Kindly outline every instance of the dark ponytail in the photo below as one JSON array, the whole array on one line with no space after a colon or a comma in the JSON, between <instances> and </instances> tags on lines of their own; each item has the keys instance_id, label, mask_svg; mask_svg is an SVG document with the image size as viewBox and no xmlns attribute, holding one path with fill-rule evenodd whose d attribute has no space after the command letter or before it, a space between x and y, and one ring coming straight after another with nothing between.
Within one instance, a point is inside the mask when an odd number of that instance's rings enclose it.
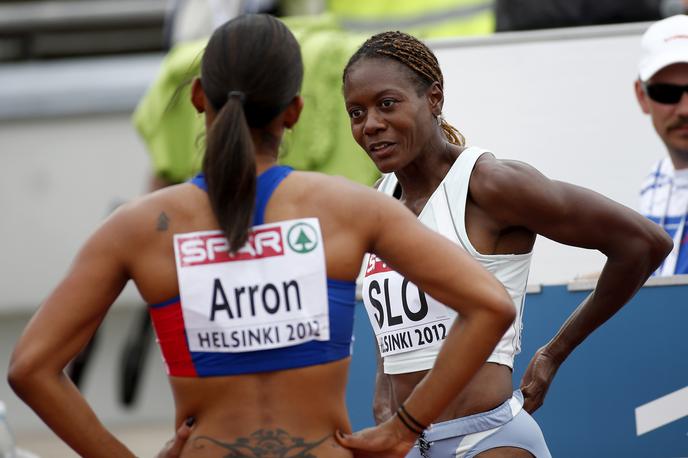
<instances>
[{"instance_id":1,"label":"dark ponytail","mask_svg":"<svg viewBox=\"0 0 688 458\"><path fill-rule=\"evenodd\" d=\"M207 183L210 202L221 229L228 239L231 251L236 251L246 242L252 222L256 189L256 170L255 149L250 129L259 129L264 127L287 107L299 92L304 73L298 44L292 34L281 21L269 15L246 15L235 18L217 29L211 37L204 53L201 70L201 79L204 92L215 111L215 118L207 134L207 145L202 167Z\"/></svg>"},{"instance_id":2,"label":"dark ponytail","mask_svg":"<svg viewBox=\"0 0 688 458\"><path fill-rule=\"evenodd\" d=\"M252 224L252 216L256 191L256 168L254 147L241 102L237 97L231 97L218 112L207 136L207 144L203 164L203 170L208 187L211 206L217 218L220 227L225 233L232 251L236 251L246 242L248 229Z\"/></svg>"}]
</instances>

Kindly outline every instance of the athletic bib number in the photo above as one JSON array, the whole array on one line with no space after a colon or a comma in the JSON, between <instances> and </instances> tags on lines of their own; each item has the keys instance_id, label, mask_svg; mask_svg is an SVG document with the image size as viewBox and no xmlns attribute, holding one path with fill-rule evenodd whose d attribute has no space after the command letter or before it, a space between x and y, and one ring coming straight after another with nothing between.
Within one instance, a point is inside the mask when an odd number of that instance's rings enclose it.
<instances>
[{"instance_id":1,"label":"athletic bib number","mask_svg":"<svg viewBox=\"0 0 688 458\"><path fill-rule=\"evenodd\" d=\"M329 320L325 262L322 236L317 218L307 218L257 226L251 229L247 243L236 253L229 253L227 240L220 231L206 231L174 235L174 246L182 309L188 343L191 351L206 352L244 352L291 346L314 340L329 341Z\"/></svg>"},{"instance_id":2,"label":"athletic bib number","mask_svg":"<svg viewBox=\"0 0 688 458\"><path fill-rule=\"evenodd\" d=\"M362 290L364 304L376 337L381 356L388 356L420 349L428 346L440 344L445 338L457 313L427 295L413 284L391 269L375 255L368 255Z\"/></svg>"}]
</instances>

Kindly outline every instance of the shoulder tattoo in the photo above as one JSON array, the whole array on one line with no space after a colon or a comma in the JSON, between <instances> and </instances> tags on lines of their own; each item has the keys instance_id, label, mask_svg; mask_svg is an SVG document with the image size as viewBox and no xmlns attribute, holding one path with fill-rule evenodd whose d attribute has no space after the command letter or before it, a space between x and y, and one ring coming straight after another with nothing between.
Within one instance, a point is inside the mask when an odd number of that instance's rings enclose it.
<instances>
[{"instance_id":1,"label":"shoulder tattoo","mask_svg":"<svg viewBox=\"0 0 688 458\"><path fill-rule=\"evenodd\" d=\"M168 229L170 220L169 218L163 210L158 217L156 227L157 231L165 231Z\"/></svg>"}]
</instances>

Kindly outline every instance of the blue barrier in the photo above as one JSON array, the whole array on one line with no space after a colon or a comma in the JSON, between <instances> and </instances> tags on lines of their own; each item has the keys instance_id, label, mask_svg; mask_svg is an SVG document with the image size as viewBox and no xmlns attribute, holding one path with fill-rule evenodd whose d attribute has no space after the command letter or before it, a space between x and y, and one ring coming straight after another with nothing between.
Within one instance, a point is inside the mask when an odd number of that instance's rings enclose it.
<instances>
[{"instance_id":1,"label":"blue barrier","mask_svg":"<svg viewBox=\"0 0 688 458\"><path fill-rule=\"evenodd\" d=\"M576 457L673 458L688 457L688 331L688 285L645 287L611 320L598 330L572 354L558 372L544 404L534 415L542 428L553 456L559 458ZM515 362L514 379L517 386L533 353L551 337L589 291L569 291L566 286L544 286L540 293L529 294L526 300L522 351ZM373 424L371 406L375 367L374 339L363 306L360 302L356 312L354 351L347 400L353 427L357 429ZM654 402L642 414L640 420L652 423L656 428L643 432L637 430L636 408ZM664 405L657 399L664 398Z\"/></svg>"}]
</instances>

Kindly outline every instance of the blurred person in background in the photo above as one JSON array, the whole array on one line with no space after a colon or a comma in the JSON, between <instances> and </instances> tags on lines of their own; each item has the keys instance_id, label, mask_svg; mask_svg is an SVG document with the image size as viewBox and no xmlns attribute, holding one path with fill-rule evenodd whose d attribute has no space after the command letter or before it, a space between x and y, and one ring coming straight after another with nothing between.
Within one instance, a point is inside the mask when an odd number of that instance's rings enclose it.
<instances>
[{"instance_id":1,"label":"blurred person in background","mask_svg":"<svg viewBox=\"0 0 688 458\"><path fill-rule=\"evenodd\" d=\"M353 136L384 175L377 190L402 201L425 225L450 239L490 270L510 293L517 319L469 385L440 416L438 423L429 426L409 457L550 457L541 430L530 414L541 406L558 369L577 346L628 302L669 252L672 242L663 230L639 214L591 190L549 179L524 162L497 159L488 150L466 145L463 136L443 118L444 79L436 57L428 47L414 37L398 32L388 32L372 36L351 58L343 74L344 96ZM379 344L379 360L373 411L377 422L384 422L394 413L432 365L443 344L433 329L463 320L390 268L380 268L374 255L365 264L362 296ZM520 350L521 320L533 247L537 234L568 245L598 250L608 257L594 292L584 299L553 338L532 357L521 382L521 391L513 392L512 370L515 356ZM423 337L405 346L390 344L388 338L401 330ZM355 441L346 443L355 449Z\"/></svg>"},{"instance_id":2,"label":"blurred person in background","mask_svg":"<svg viewBox=\"0 0 688 458\"><path fill-rule=\"evenodd\" d=\"M387 30L399 30L412 34L421 39L487 35L495 31L495 14L492 0L426 0L422 1L412 0L326 0L327 11L333 15L343 29L368 35Z\"/></svg>"},{"instance_id":3,"label":"blurred person in background","mask_svg":"<svg viewBox=\"0 0 688 458\"><path fill-rule=\"evenodd\" d=\"M229 2L220 0L170 0L167 4L167 9L164 24L163 35L164 45L168 50L178 43L186 42L209 37L212 31L232 18L244 12L246 2L242 0ZM251 6L257 2L248 2ZM273 1L267 0L271 5Z\"/></svg>"},{"instance_id":4,"label":"blurred person in background","mask_svg":"<svg viewBox=\"0 0 688 458\"><path fill-rule=\"evenodd\" d=\"M177 44L209 37L213 30L230 19L242 14L270 14L280 17L286 16L315 14L323 12L325 7L325 0L180 0L169 0L167 7L167 12L164 23L164 42L167 50Z\"/></svg>"},{"instance_id":5,"label":"blurred person in background","mask_svg":"<svg viewBox=\"0 0 688 458\"><path fill-rule=\"evenodd\" d=\"M302 170L310 170L339 175L370 185L380 176L370 162L351 157L348 153L357 146L349 134L348 118L339 108L342 104L339 77L347 59L371 33L394 28L410 32L422 38L446 37L491 34L494 30L494 12L491 0L429 0L425 2L410 0L292 0L285 1L251 0L228 2L208 0L175 0L168 16L167 33L170 52L164 61L158 76L140 102L133 117L134 126L145 143L150 155L153 169L152 188L178 183L192 176L199 170L202 157L202 122L186 103L177 103L188 95L188 83L198 72L198 57L214 24L240 12L268 12L287 15L282 19L296 36L302 48L305 68L303 95L307 102L301 121L287 136L281 162ZM319 129L327 129L331 135L323 136L317 133Z\"/></svg>"},{"instance_id":6,"label":"blurred person in background","mask_svg":"<svg viewBox=\"0 0 688 458\"><path fill-rule=\"evenodd\" d=\"M188 440L185 447L172 450L184 456L254 456L268 451L274 456L351 457L353 453L337 444L354 436L359 448L391 457L403 457L421 433L417 425L430 423L471 379L515 317L508 294L492 275L455 245L421 225L401 204L373 190L345 180L275 165L283 132L297 123L304 102L299 93L304 70L297 41L283 23L270 15L246 15L231 20L214 32L203 54L201 76L192 82L191 104L203 115L209 133L201 172L189 182L166 188L123 205L86 241L64 279L39 308L15 346L7 378L16 393L75 451L84 457L133 457L131 451L107 430L62 370L89 339L128 281L132 280L150 309L175 401L175 424ZM375 252L409 278L461 314L462 320L447 330L446 343L434 368L385 424L351 435L344 397L350 358L356 280L365 252ZM350 218L357 211L366 218ZM194 429L180 428L187 421Z\"/></svg>"},{"instance_id":7,"label":"blurred person in background","mask_svg":"<svg viewBox=\"0 0 688 458\"><path fill-rule=\"evenodd\" d=\"M642 184L640 192L640 211L651 220L663 227L674 240L673 250L654 274L662 276L688 273L688 232L685 227L688 214L688 15L677 15L652 24L642 36L638 78L635 82L635 94L643 112L649 115L655 130L665 146L668 155L656 162Z\"/></svg>"},{"instance_id":8,"label":"blurred person in background","mask_svg":"<svg viewBox=\"0 0 688 458\"><path fill-rule=\"evenodd\" d=\"M171 0L168 4L164 25L163 36L164 45L168 52L177 46L192 42L206 41L215 29L229 20L242 14L254 14L261 13L270 14L276 11L278 0L238 0L234 1L212 0ZM200 166L199 161L196 169L180 177L171 177L154 169L149 188L153 191L171 185L181 183L195 174ZM164 61L161 73L165 67Z\"/></svg>"},{"instance_id":9,"label":"blurred person in background","mask_svg":"<svg viewBox=\"0 0 688 458\"><path fill-rule=\"evenodd\" d=\"M569 27L644 21L651 21L678 14L688 11L688 0L526 0L496 0L496 32Z\"/></svg>"}]
</instances>

